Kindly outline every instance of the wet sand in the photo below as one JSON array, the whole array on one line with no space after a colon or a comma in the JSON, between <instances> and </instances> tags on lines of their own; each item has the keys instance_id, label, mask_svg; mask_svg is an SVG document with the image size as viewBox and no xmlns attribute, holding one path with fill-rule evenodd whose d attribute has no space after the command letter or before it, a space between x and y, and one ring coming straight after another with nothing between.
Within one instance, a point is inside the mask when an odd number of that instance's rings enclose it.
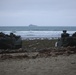
<instances>
[{"instance_id":1,"label":"wet sand","mask_svg":"<svg viewBox=\"0 0 76 75\"><path fill-rule=\"evenodd\" d=\"M32 58L28 59L27 58L19 59L12 59L0 60L0 75L76 75L76 54L72 54L68 56L66 55L60 55L53 57L54 56L45 57L39 58L41 57L33 59Z\"/></svg>"}]
</instances>

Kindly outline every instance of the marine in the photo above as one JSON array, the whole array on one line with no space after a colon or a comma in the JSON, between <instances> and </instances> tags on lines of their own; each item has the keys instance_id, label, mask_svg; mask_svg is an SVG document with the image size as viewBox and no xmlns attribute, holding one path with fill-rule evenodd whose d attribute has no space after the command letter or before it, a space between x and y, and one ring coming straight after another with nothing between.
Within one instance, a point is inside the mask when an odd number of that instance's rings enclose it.
<instances>
[{"instance_id":1,"label":"marine","mask_svg":"<svg viewBox=\"0 0 76 75\"><path fill-rule=\"evenodd\" d=\"M57 47L63 47L72 46L76 46L76 32L71 35L73 36L69 36L69 35L66 30L63 30L63 34L62 32L61 37L58 41L58 43Z\"/></svg>"}]
</instances>

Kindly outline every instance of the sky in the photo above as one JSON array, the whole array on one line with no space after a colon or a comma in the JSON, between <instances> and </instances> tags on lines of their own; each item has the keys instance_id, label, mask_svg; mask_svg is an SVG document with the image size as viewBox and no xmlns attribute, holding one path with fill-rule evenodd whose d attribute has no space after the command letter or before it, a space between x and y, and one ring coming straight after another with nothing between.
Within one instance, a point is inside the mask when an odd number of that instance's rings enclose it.
<instances>
[{"instance_id":1,"label":"sky","mask_svg":"<svg viewBox=\"0 0 76 75\"><path fill-rule=\"evenodd\" d=\"M27 25L32 24L40 26L76 26L76 0L0 0L0 26L29 26Z\"/></svg>"}]
</instances>

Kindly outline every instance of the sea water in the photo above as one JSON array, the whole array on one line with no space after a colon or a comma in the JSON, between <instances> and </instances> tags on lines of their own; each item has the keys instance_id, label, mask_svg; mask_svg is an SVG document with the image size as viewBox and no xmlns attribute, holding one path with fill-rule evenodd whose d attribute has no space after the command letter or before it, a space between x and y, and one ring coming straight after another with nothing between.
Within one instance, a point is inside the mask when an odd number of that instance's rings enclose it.
<instances>
[{"instance_id":1,"label":"sea water","mask_svg":"<svg viewBox=\"0 0 76 75\"><path fill-rule=\"evenodd\" d=\"M60 38L61 36L62 30L67 30L67 31L70 35L71 36L75 31L76 33L76 26L64 26L66 27L62 26L1 26L0 28L0 32L2 32L6 34L10 34L12 32L17 35L19 35L23 38L21 39L43 39L48 38L49 39L56 38Z\"/></svg>"}]
</instances>

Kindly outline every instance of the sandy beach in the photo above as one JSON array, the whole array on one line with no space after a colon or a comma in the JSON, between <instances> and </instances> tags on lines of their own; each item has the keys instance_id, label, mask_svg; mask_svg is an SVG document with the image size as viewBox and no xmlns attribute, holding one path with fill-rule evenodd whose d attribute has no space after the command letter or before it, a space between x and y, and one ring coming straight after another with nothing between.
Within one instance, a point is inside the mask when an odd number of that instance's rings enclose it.
<instances>
[{"instance_id":1,"label":"sandy beach","mask_svg":"<svg viewBox=\"0 0 76 75\"><path fill-rule=\"evenodd\" d=\"M0 0L0 75L76 75L76 0Z\"/></svg>"},{"instance_id":2,"label":"sandy beach","mask_svg":"<svg viewBox=\"0 0 76 75\"><path fill-rule=\"evenodd\" d=\"M27 40L23 41L22 46L23 47L19 49L15 49L11 50L10 49L4 50L0 49L0 75L76 75L76 49L75 45L74 47L59 47L61 48L57 47L54 47L56 40L50 40L47 39L43 40Z\"/></svg>"},{"instance_id":3,"label":"sandy beach","mask_svg":"<svg viewBox=\"0 0 76 75\"><path fill-rule=\"evenodd\" d=\"M54 57L52 56L39 58L31 59L33 58L27 59L28 58L18 59L12 59L0 60L0 75L76 75L76 54L72 54L68 56L66 55L59 55Z\"/></svg>"}]
</instances>

